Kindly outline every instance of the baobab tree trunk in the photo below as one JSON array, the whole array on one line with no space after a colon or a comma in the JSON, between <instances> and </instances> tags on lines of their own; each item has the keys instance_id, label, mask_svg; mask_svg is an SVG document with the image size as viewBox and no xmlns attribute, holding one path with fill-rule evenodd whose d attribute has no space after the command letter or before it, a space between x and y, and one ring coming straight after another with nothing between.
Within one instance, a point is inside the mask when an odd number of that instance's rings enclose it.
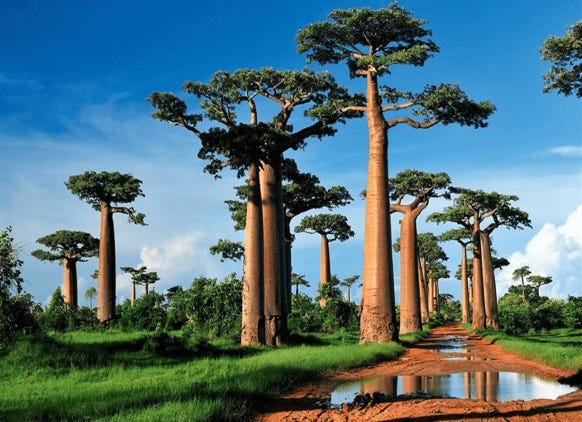
<instances>
[{"instance_id":1,"label":"baobab tree trunk","mask_svg":"<svg viewBox=\"0 0 582 422\"><path fill-rule=\"evenodd\" d=\"M363 275L362 307L360 321L360 343L373 342L384 342L397 340L396 319L394 301L394 286L392 270L391 239L391 231L388 196L388 141L387 124L382 113L377 83L377 76L375 70L371 69L367 71L367 108L366 112L369 135L368 173L365 217Z\"/></svg>"},{"instance_id":2,"label":"baobab tree trunk","mask_svg":"<svg viewBox=\"0 0 582 422\"><path fill-rule=\"evenodd\" d=\"M413 211L408 210L403 213L403 217L400 223L400 260L401 264L400 273L400 334L404 334L412 332L417 332L422 330L419 284L418 276L417 259L416 218Z\"/></svg>"},{"instance_id":3,"label":"baobab tree trunk","mask_svg":"<svg viewBox=\"0 0 582 422\"><path fill-rule=\"evenodd\" d=\"M68 309L77 309L78 307L77 275L76 263L76 259L64 258L63 262L64 270L64 301Z\"/></svg>"},{"instance_id":4,"label":"baobab tree trunk","mask_svg":"<svg viewBox=\"0 0 582 422\"><path fill-rule=\"evenodd\" d=\"M473 228L473 271L472 280L473 300L473 304L472 327L475 329L486 329L486 321L484 299L482 269L482 256L480 236L480 231L478 228L478 222L476 222L477 227Z\"/></svg>"},{"instance_id":5,"label":"baobab tree trunk","mask_svg":"<svg viewBox=\"0 0 582 422\"><path fill-rule=\"evenodd\" d=\"M461 279L462 301L462 323L469 323L469 293L467 271L467 249L466 245L462 243L461 271Z\"/></svg>"},{"instance_id":6,"label":"baobab tree trunk","mask_svg":"<svg viewBox=\"0 0 582 422\"><path fill-rule=\"evenodd\" d=\"M483 229L480 233L482 264L484 301L486 320L486 326L495 330L499 329L498 319L497 304L496 286L492 261L491 254L489 233Z\"/></svg>"},{"instance_id":7,"label":"baobab tree trunk","mask_svg":"<svg viewBox=\"0 0 582 422\"><path fill-rule=\"evenodd\" d=\"M419 272L419 287L420 297L421 319L422 323L428 323L430 320L430 316L428 306L428 290L426 274L426 263L424 258L418 258L419 262L418 270Z\"/></svg>"},{"instance_id":8,"label":"baobab tree trunk","mask_svg":"<svg viewBox=\"0 0 582 422\"><path fill-rule=\"evenodd\" d=\"M98 307L97 316L100 322L104 323L112 320L115 316L116 287L115 272L115 245L114 232L113 213L110 204L102 201L100 205L101 215L99 253L98 278Z\"/></svg>"},{"instance_id":9,"label":"baobab tree trunk","mask_svg":"<svg viewBox=\"0 0 582 422\"><path fill-rule=\"evenodd\" d=\"M433 278L429 276L428 277L428 307L429 315L435 313L434 300L434 287Z\"/></svg>"},{"instance_id":10,"label":"baobab tree trunk","mask_svg":"<svg viewBox=\"0 0 582 422\"><path fill-rule=\"evenodd\" d=\"M243 270L242 315L241 345L257 345L265 343L265 329L263 287L263 234L262 207L258 165L253 163L249 168L248 177L248 191L245 233L245 240Z\"/></svg>"},{"instance_id":11,"label":"baobab tree trunk","mask_svg":"<svg viewBox=\"0 0 582 422\"><path fill-rule=\"evenodd\" d=\"M324 285L330 281L331 274L330 267L329 241L326 235L322 233L321 238L320 263L320 277L319 288L321 289ZM326 307L326 299L321 297L320 302L320 307Z\"/></svg>"},{"instance_id":12,"label":"baobab tree trunk","mask_svg":"<svg viewBox=\"0 0 582 422\"><path fill-rule=\"evenodd\" d=\"M287 323L285 310L286 306L286 279L284 239L283 214L280 181L277 170L278 164L272 165L264 162L262 168L259 172L260 186L262 198L263 238L264 302L265 330L265 341L267 345L280 345L287 342Z\"/></svg>"},{"instance_id":13,"label":"baobab tree trunk","mask_svg":"<svg viewBox=\"0 0 582 422\"><path fill-rule=\"evenodd\" d=\"M136 297L136 284L132 279L131 287L131 291L130 302L131 306L134 306L135 301Z\"/></svg>"}]
</instances>

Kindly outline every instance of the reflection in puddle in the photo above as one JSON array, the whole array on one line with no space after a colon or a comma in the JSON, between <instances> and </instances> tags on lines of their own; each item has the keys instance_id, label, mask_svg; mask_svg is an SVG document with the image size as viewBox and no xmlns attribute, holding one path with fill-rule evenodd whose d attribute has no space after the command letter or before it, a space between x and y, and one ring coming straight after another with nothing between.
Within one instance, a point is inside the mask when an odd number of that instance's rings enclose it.
<instances>
[{"instance_id":1,"label":"reflection in puddle","mask_svg":"<svg viewBox=\"0 0 582 422\"><path fill-rule=\"evenodd\" d=\"M351 403L357 395L378 392L388 397L408 396L417 397L443 397L484 400L489 402L519 400L527 401L541 398L554 399L562 395L575 391L576 387L560 384L554 381L542 379L533 375L513 372L462 372L440 375L403 375L364 379L359 381L341 385L332 392L330 406L340 406L344 403Z\"/></svg>"}]
</instances>

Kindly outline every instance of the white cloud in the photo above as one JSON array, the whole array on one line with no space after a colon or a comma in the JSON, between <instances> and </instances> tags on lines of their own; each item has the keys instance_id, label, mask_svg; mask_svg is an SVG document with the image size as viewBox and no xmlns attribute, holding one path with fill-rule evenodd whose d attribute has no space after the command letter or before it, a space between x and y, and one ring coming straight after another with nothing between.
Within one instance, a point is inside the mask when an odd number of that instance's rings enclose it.
<instances>
[{"instance_id":1,"label":"white cloud","mask_svg":"<svg viewBox=\"0 0 582 422\"><path fill-rule=\"evenodd\" d=\"M558 155L566 157L582 157L582 146L580 145L565 145L567 146L563 146L550 149L549 153L556 155Z\"/></svg>"},{"instance_id":2,"label":"white cloud","mask_svg":"<svg viewBox=\"0 0 582 422\"><path fill-rule=\"evenodd\" d=\"M509 258L510 264L501 271L497 279L498 294L504 294L510 285L516 283L511 280L513 271L522 266L529 266L533 274L553 277L553 283L543 287L541 293L546 296L566 299L568 295L577 296L582 296L582 203L568 217L563 225L545 224L531 239L527 244L524 252L516 251Z\"/></svg>"}]
</instances>

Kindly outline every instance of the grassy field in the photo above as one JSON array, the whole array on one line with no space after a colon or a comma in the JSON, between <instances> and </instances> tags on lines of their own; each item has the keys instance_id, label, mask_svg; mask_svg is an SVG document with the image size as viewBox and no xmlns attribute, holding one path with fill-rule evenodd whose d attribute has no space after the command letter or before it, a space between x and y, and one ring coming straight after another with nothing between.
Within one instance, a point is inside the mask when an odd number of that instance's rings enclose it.
<instances>
[{"instance_id":1,"label":"grassy field","mask_svg":"<svg viewBox=\"0 0 582 422\"><path fill-rule=\"evenodd\" d=\"M574 372L578 371L582 371L582 329L556 329L542 333L538 333L516 337L507 335L501 332L484 331L480 333L494 341L505 349L523 357L541 362L556 368L560 368L570 370Z\"/></svg>"},{"instance_id":2,"label":"grassy field","mask_svg":"<svg viewBox=\"0 0 582 422\"><path fill-rule=\"evenodd\" d=\"M156 335L149 333L127 333L116 331L105 331L101 333L76 332L39 339L21 340L9 354L0 358L0 421L47 420L122 420L143 421L176 420L192 421L225 420L244 420L252 415L257 404L299 382L314 378L325 371L338 370L370 364L377 361L394 359L404 348L396 343L361 346L357 344L357 334L345 333L326 336L307 336L294 340L303 344L279 348L243 348L230 341L185 340L178 336Z\"/></svg>"}]
</instances>

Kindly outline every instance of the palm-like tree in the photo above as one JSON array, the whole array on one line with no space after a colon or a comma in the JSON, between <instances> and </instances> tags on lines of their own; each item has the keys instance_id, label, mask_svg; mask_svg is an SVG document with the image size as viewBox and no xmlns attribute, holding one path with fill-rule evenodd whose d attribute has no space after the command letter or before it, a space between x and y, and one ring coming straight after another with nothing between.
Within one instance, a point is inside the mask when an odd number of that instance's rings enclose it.
<instances>
[{"instance_id":1,"label":"palm-like tree","mask_svg":"<svg viewBox=\"0 0 582 422\"><path fill-rule=\"evenodd\" d=\"M361 277L358 275L353 275L355 276L348 277L344 279L344 280L340 282L340 285L346 287L346 300L351 303L351 297L350 293L351 285L352 285Z\"/></svg>"},{"instance_id":2,"label":"palm-like tree","mask_svg":"<svg viewBox=\"0 0 582 422\"><path fill-rule=\"evenodd\" d=\"M295 295L297 296L299 293L299 286L301 286L310 287L310 283L306 280L304 275L300 275L295 273L292 273L291 278L291 284L295 286Z\"/></svg>"},{"instance_id":3,"label":"palm-like tree","mask_svg":"<svg viewBox=\"0 0 582 422\"><path fill-rule=\"evenodd\" d=\"M85 291L84 297L90 301L90 309L94 308L93 307L93 299L96 298L97 292L96 288L95 287L91 287Z\"/></svg>"},{"instance_id":4,"label":"palm-like tree","mask_svg":"<svg viewBox=\"0 0 582 422\"><path fill-rule=\"evenodd\" d=\"M513 281L521 281L522 299L524 303L526 302L525 293L525 278L529 276L531 273L529 266L523 266L519 268L518 268L513 271L512 278Z\"/></svg>"}]
</instances>

